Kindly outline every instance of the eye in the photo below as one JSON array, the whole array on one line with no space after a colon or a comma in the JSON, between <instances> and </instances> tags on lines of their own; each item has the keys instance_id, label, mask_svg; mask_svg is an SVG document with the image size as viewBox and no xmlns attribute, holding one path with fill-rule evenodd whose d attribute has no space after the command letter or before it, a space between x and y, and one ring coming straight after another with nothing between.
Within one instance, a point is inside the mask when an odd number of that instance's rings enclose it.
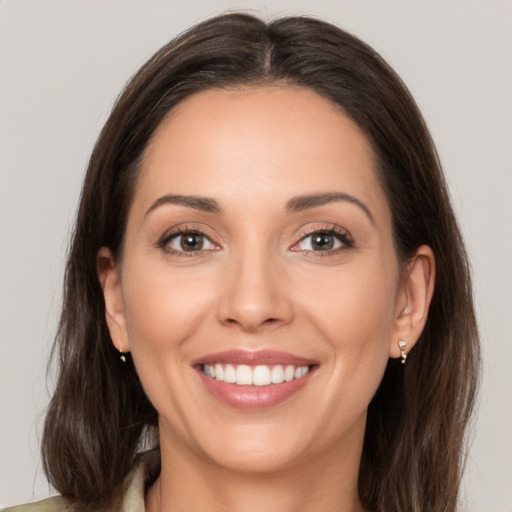
<instances>
[{"instance_id":1,"label":"eye","mask_svg":"<svg viewBox=\"0 0 512 512\"><path fill-rule=\"evenodd\" d=\"M302 251L327 252L336 251L345 247L351 247L352 243L348 234L339 232L336 230L330 229L328 230L318 230L305 236L296 244L291 249L295 251Z\"/></svg>"},{"instance_id":2,"label":"eye","mask_svg":"<svg viewBox=\"0 0 512 512\"><path fill-rule=\"evenodd\" d=\"M178 232L180 233L175 233L163 239L160 246L172 252L187 252L192 253L200 251L213 250L217 249L217 246L203 234L196 232Z\"/></svg>"}]
</instances>

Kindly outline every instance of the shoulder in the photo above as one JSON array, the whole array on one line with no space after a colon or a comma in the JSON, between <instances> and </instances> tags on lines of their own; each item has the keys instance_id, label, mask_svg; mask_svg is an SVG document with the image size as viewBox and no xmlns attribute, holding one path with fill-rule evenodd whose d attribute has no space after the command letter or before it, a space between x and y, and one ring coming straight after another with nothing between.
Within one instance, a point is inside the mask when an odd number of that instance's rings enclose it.
<instances>
[{"instance_id":1,"label":"shoulder","mask_svg":"<svg viewBox=\"0 0 512 512\"><path fill-rule=\"evenodd\" d=\"M49 498L41 501L29 504L5 508L0 512L66 512L69 506L68 502L62 497L57 496L55 497Z\"/></svg>"},{"instance_id":2,"label":"shoulder","mask_svg":"<svg viewBox=\"0 0 512 512\"><path fill-rule=\"evenodd\" d=\"M123 512L144 512L145 508L145 488L156 479L160 470L160 453L158 449L154 449L138 455L134 462L134 466L124 481L120 493L112 502L112 510ZM60 496L57 496L34 503L0 509L0 512L68 512L73 508L68 500Z\"/></svg>"}]
</instances>

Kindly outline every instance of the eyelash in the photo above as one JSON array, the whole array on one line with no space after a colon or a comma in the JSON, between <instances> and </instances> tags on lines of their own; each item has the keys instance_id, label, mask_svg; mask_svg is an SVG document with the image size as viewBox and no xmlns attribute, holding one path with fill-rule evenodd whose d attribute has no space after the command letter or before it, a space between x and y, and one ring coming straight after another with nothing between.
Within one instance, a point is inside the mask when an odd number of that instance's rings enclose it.
<instances>
[{"instance_id":1,"label":"eyelash","mask_svg":"<svg viewBox=\"0 0 512 512\"><path fill-rule=\"evenodd\" d=\"M351 234L346 230L334 225L326 225L313 228L309 230L292 246L291 250L311 236L318 235L325 235L332 236L342 244L341 246L330 250L322 251L309 250L305 251L308 255L315 254L313 255L323 257L341 253L339 252L354 247L354 243Z\"/></svg>"},{"instance_id":2,"label":"eyelash","mask_svg":"<svg viewBox=\"0 0 512 512\"><path fill-rule=\"evenodd\" d=\"M339 252L354 247L353 239L348 231L332 225L326 225L313 228L302 235L298 242L295 242L290 249L295 252L303 252L323 257L339 253ZM202 237L211 244L215 246L208 236L199 230L191 227L184 227L166 234L157 242L157 247L175 256L182 257L191 257L196 256L203 252L215 251L217 249L202 249L195 251L176 250L168 245L172 240L184 235L194 235ZM323 235L332 236L343 245L334 249L323 251L293 249L313 235Z\"/></svg>"},{"instance_id":3,"label":"eyelash","mask_svg":"<svg viewBox=\"0 0 512 512\"><path fill-rule=\"evenodd\" d=\"M202 252L207 252L217 250L215 249L210 249L193 251L177 250L168 245L172 240L181 236L194 235L201 237L209 242L210 244L215 245L206 234L197 229L186 226L171 232L164 235L157 244L157 246L171 255L181 257L190 257L199 255Z\"/></svg>"}]
</instances>

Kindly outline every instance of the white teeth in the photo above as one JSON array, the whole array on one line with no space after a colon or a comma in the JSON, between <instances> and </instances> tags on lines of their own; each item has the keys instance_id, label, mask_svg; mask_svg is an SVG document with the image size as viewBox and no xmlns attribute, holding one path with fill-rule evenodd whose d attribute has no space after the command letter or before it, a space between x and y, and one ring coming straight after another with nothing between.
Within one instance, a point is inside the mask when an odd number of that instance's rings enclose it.
<instances>
[{"instance_id":1,"label":"white teeth","mask_svg":"<svg viewBox=\"0 0 512 512\"><path fill-rule=\"evenodd\" d=\"M271 373L271 382L274 384L278 384L284 382L285 376L283 367L280 365L276 365L278 366L273 367Z\"/></svg>"},{"instance_id":2,"label":"white teeth","mask_svg":"<svg viewBox=\"0 0 512 512\"><path fill-rule=\"evenodd\" d=\"M287 366L284 372L284 380L288 382L294 379L295 375L295 369L293 366L289 365L290 366Z\"/></svg>"},{"instance_id":3,"label":"white teeth","mask_svg":"<svg viewBox=\"0 0 512 512\"><path fill-rule=\"evenodd\" d=\"M302 377L307 374L308 370L308 367L298 367L295 369L294 376L296 379Z\"/></svg>"},{"instance_id":4,"label":"white teeth","mask_svg":"<svg viewBox=\"0 0 512 512\"><path fill-rule=\"evenodd\" d=\"M252 376L252 372L250 367L246 365L238 365L236 369L236 383L239 385L252 385L253 381Z\"/></svg>"},{"instance_id":5,"label":"white teeth","mask_svg":"<svg viewBox=\"0 0 512 512\"><path fill-rule=\"evenodd\" d=\"M268 366L257 366L254 370L252 379L254 385L259 386L271 385L271 372Z\"/></svg>"},{"instance_id":6,"label":"white teeth","mask_svg":"<svg viewBox=\"0 0 512 512\"><path fill-rule=\"evenodd\" d=\"M215 377L218 381L219 380L223 381L223 377L224 371L222 365L218 364L216 364L215 367Z\"/></svg>"},{"instance_id":7,"label":"white teeth","mask_svg":"<svg viewBox=\"0 0 512 512\"><path fill-rule=\"evenodd\" d=\"M236 381L236 371L233 365L228 364L225 368L224 375L224 382L229 383L235 383Z\"/></svg>"},{"instance_id":8,"label":"white teeth","mask_svg":"<svg viewBox=\"0 0 512 512\"><path fill-rule=\"evenodd\" d=\"M271 384L278 384L300 378L306 375L309 371L309 366L304 366L296 367L288 364L285 368L281 365L270 367L266 365L260 365L253 367L246 365L234 365L230 364L224 365L218 363L214 365L204 365L203 370L204 374L219 381L241 385L267 386Z\"/></svg>"}]
</instances>

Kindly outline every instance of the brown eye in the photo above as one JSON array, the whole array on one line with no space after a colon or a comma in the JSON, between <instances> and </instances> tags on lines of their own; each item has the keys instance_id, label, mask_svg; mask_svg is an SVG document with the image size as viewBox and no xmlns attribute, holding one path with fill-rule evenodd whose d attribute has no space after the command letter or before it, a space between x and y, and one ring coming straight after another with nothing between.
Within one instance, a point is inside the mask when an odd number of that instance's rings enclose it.
<instances>
[{"instance_id":1,"label":"brown eye","mask_svg":"<svg viewBox=\"0 0 512 512\"><path fill-rule=\"evenodd\" d=\"M297 245L295 250L311 251L315 251L317 252L334 250L342 247L346 245L344 240L342 240L340 235L329 232L316 232L304 237Z\"/></svg>"},{"instance_id":2,"label":"brown eye","mask_svg":"<svg viewBox=\"0 0 512 512\"><path fill-rule=\"evenodd\" d=\"M327 253L352 247L353 243L348 232L339 232L338 230L331 229L327 230L320 230L311 233L305 236L296 244L290 249L294 251L319 252L317 253L325 252Z\"/></svg>"},{"instance_id":3,"label":"brown eye","mask_svg":"<svg viewBox=\"0 0 512 512\"><path fill-rule=\"evenodd\" d=\"M187 251L193 251L202 250L204 243L204 238L202 235L194 234L185 234L180 236L180 246L182 250Z\"/></svg>"},{"instance_id":4,"label":"brown eye","mask_svg":"<svg viewBox=\"0 0 512 512\"><path fill-rule=\"evenodd\" d=\"M177 233L166 238L161 244L162 247L171 252L192 253L202 251L214 250L218 247L210 241L208 237L200 233L192 232L188 232L184 233Z\"/></svg>"},{"instance_id":5,"label":"brown eye","mask_svg":"<svg viewBox=\"0 0 512 512\"><path fill-rule=\"evenodd\" d=\"M318 251L326 250L330 250L334 248L336 240L334 236L330 234L318 233L320 234L315 234L311 236L311 245L313 250L320 250Z\"/></svg>"}]
</instances>

